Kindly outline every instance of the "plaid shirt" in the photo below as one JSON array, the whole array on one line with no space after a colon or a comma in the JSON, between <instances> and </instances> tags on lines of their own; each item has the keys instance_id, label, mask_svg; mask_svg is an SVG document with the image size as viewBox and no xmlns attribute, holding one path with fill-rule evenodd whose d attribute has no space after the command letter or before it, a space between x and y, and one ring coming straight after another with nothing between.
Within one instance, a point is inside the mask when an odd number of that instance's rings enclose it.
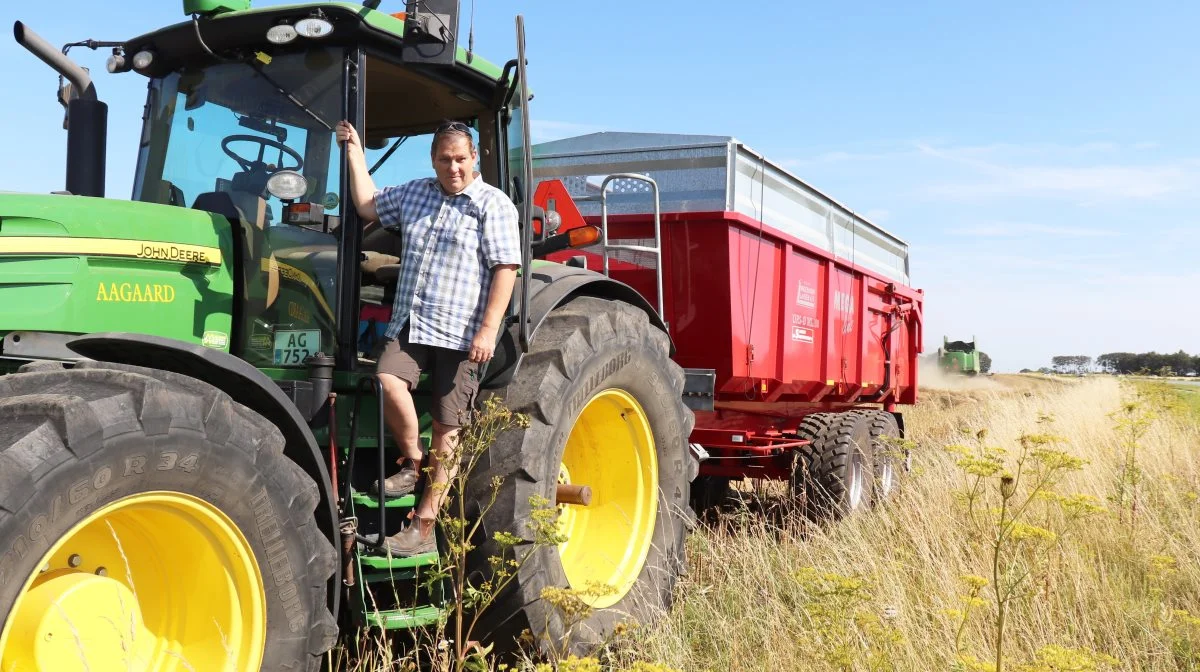
<instances>
[{"instance_id":1,"label":"plaid shirt","mask_svg":"<svg viewBox=\"0 0 1200 672\"><path fill-rule=\"evenodd\" d=\"M448 197L435 178L424 178L376 191L374 199L381 226L401 233L403 244L401 267L391 321L386 332L387 338L397 338L405 323L410 323L408 342L466 351L481 326L492 282L491 267L502 264L521 264L517 209L504 192L485 183L477 176L462 193Z\"/></svg>"}]
</instances>

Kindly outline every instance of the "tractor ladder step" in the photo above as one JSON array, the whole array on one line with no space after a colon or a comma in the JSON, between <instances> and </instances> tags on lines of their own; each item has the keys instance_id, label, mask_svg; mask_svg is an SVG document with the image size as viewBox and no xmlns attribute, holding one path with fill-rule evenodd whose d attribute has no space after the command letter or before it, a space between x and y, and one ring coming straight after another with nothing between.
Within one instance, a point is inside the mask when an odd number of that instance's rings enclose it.
<instances>
[{"instance_id":1,"label":"tractor ladder step","mask_svg":"<svg viewBox=\"0 0 1200 672\"><path fill-rule=\"evenodd\" d=\"M378 509L378 497L369 493L359 492L352 493L352 499L356 507L360 507L372 509ZM416 504L416 498L414 494L409 494L404 496L385 499L385 508L413 508Z\"/></svg>"},{"instance_id":2,"label":"tractor ladder step","mask_svg":"<svg viewBox=\"0 0 1200 672\"><path fill-rule=\"evenodd\" d=\"M436 551L407 557L390 557L371 548L370 554L363 553L359 555L359 560L363 567L378 570L404 570L435 565L439 563L440 557Z\"/></svg>"},{"instance_id":3,"label":"tractor ladder step","mask_svg":"<svg viewBox=\"0 0 1200 672\"><path fill-rule=\"evenodd\" d=\"M434 606L427 606L407 609L375 611L364 614L364 618L368 626L386 629L404 629L424 626L436 623L441 617L443 612L441 608Z\"/></svg>"}]
</instances>

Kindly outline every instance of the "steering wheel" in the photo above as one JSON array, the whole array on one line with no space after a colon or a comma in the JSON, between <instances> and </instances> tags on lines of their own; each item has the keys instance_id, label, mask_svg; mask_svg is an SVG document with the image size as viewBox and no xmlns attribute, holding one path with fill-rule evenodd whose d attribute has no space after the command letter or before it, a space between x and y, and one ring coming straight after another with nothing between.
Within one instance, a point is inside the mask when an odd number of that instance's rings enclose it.
<instances>
[{"instance_id":1,"label":"steering wheel","mask_svg":"<svg viewBox=\"0 0 1200 672\"><path fill-rule=\"evenodd\" d=\"M225 137L221 142L221 148L228 156L236 161L243 171L250 173L255 172L256 168L260 170L264 169L267 164L262 158L267 148L276 148L296 161L296 166L277 166L274 170L290 170L299 171L303 166L303 159L300 153L279 141L260 136L244 134L236 134ZM229 145L235 142L249 142L258 144L260 148L258 154L260 159L253 161L246 159L232 150Z\"/></svg>"}]
</instances>

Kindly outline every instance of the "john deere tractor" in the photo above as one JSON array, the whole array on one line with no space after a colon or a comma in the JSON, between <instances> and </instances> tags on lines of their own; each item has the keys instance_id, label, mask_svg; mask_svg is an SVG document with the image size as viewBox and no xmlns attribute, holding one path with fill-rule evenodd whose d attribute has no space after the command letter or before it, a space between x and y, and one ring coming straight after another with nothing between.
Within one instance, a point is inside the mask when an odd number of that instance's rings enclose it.
<instances>
[{"instance_id":1,"label":"john deere tractor","mask_svg":"<svg viewBox=\"0 0 1200 672\"><path fill-rule=\"evenodd\" d=\"M948 337L944 337L944 342L942 347L938 349L938 364L942 371L954 374L972 376L979 375L981 371L981 353L977 348L975 338L970 341L950 341Z\"/></svg>"},{"instance_id":2,"label":"john deere tractor","mask_svg":"<svg viewBox=\"0 0 1200 672\"><path fill-rule=\"evenodd\" d=\"M601 641L621 619L650 620L666 607L681 566L692 459L686 446L693 418L681 399L683 380L660 315L629 287L582 268L539 261L548 252L596 239L586 229L556 234L552 205L532 202L523 23L517 17L517 57L499 68L458 46L457 0L423 0L388 14L374 3L312 2L252 9L248 0L183 0L186 21L122 41L87 45L112 50L107 69L115 76L146 78L148 89L131 200L103 199L107 110L88 74L18 21L15 39L65 77L59 100L68 107L67 190L43 195L0 195L0 670L185 670L316 669L340 630L419 628L439 620L454 597L420 579L442 556L389 557L379 540L399 529L414 497L385 500L369 486L394 464L393 444L383 427L371 343L389 316L401 240L348 208L347 160L331 129L347 118L364 139L377 184L393 184L429 173L430 133L445 120L464 121L476 131L481 179L507 191L523 214L521 281L481 387L531 419L528 428L507 432L490 448L462 497L484 528L470 566L477 581L487 577L497 531L520 535L518 576L483 617L477 634L504 650L526 629L538 643L584 648ZM544 587L586 587L608 586L582 594L595 610L580 624L569 624L541 598ZM562 545L533 545L527 522L539 497L558 504ZM563 486L589 486L592 497L556 498ZM494 477L502 482L494 507L486 503ZM423 383L416 390L418 405L429 401Z\"/></svg>"}]
</instances>

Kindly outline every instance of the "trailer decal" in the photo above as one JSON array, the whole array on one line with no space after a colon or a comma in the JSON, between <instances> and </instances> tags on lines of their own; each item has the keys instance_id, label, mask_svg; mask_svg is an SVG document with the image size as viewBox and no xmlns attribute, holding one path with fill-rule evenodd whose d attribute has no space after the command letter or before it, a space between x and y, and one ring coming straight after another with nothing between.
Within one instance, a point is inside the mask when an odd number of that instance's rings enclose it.
<instances>
[{"instance_id":1,"label":"trailer decal","mask_svg":"<svg viewBox=\"0 0 1200 672\"><path fill-rule=\"evenodd\" d=\"M815 308L817 291L816 287L801 279L799 282L799 286L796 301L796 305L808 308Z\"/></svg>"}]
</instances>

